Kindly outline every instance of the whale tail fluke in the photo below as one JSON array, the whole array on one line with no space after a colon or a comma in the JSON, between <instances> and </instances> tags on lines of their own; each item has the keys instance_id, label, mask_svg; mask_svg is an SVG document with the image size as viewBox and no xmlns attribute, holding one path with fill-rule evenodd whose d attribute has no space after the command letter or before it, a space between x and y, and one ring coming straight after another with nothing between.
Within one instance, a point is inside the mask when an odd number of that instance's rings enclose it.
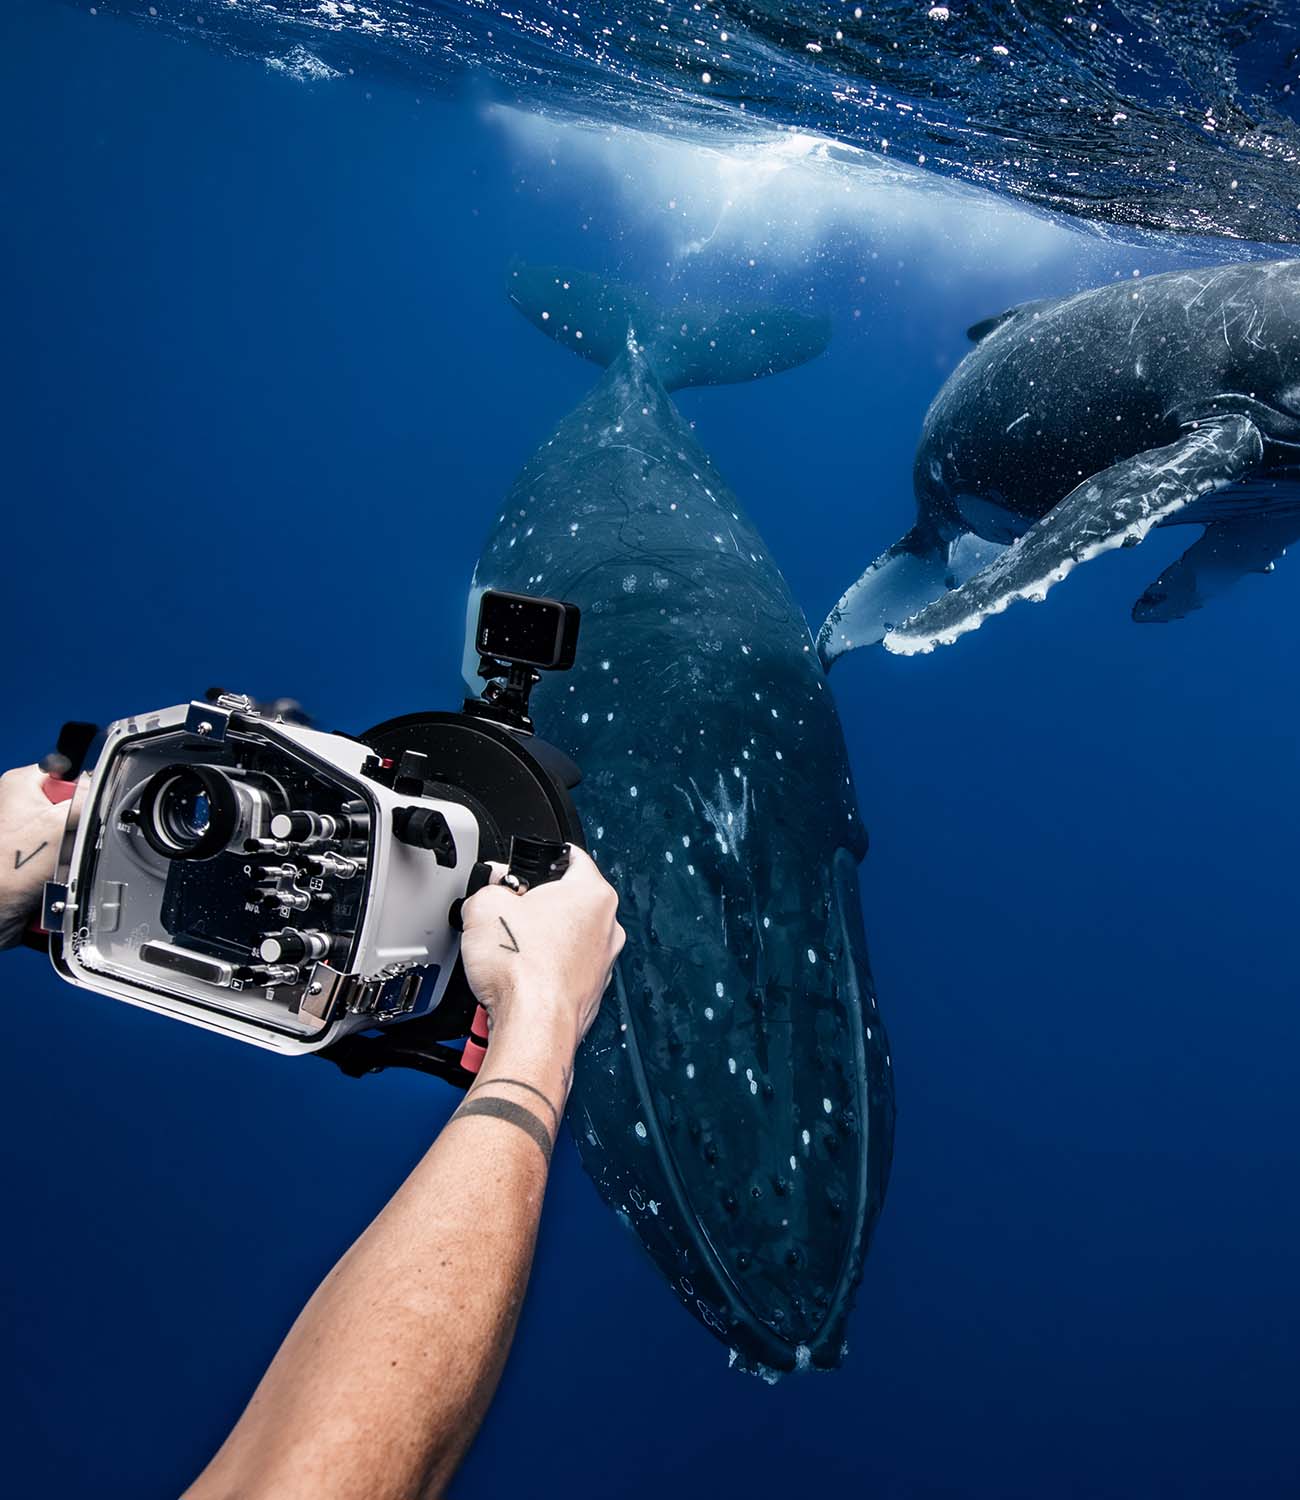
<instances>
[{"instance_id":1,"label":"whale tail fluke","mask_svg":"<svg viewBox=\"0 0 1300 1500\"><path fill-rule=\"evenodd\" d=\"M879 643L893 626L898 625L941 596L952 586L949 564L950 542L937 529L922 522L877 558L839 600L818 632L817 651L826 671L846 651Z\"/></svg>"},{"instance_id":2,"label":"whale tail fluke","mask_svg":"<svg viewBox=\"0 0 1300 1500\"><path fill-rule=\"evenodd\" d=\"M830 340L829 319L771 307L734 307L688 302L664 309L643 293L588 273L516 264L509 270L508 293L511 301L535 326L574 352L605 367L634 343L645 355L663 385L670 391L686 387L740 383L793 368L821 354Z\"/></svg>"}]
</instances>

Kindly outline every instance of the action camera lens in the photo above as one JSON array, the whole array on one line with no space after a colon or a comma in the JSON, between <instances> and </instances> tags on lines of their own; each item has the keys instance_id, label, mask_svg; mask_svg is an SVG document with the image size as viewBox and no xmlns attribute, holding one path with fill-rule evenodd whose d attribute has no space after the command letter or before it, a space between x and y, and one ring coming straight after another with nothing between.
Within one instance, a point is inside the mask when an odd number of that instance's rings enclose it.
<instances>
[{"instance_id":1,"label":"action camera lens","mask_svg":"<svg viewBox=\"0 0 1300 1500\"><path fill-rule=\"evenodd\" d=\"M192 767L172 766L158 772L146 782L139 805L139 824L146 840L155 851L170 859L206 859L226 849L235 835L240 819L239 799L228 777L218 768L207 766Z\"/></svg>"}]
</instances>

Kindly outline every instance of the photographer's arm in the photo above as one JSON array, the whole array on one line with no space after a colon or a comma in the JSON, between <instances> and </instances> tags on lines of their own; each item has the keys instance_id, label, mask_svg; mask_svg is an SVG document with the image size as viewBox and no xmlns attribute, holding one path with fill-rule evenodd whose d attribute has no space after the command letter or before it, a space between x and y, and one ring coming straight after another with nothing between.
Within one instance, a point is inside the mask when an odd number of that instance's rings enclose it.
<instances>
[{"instance_id":1,"label":"photographer's arm","mask_svg":"<svg viewBox=\"0 0 1300 1500\"><path fill-rule=\"evenodd\" d=\"M441 1495L486 1411L506 1358L529 1273L552 1145L559 1129L577 1045L594 1016L624 935L616 920L617 897L585 854L575 848L565 877L521 896L494 884L466 903L463 953L470 982L491 1016L490 1044L479 1078L439 1138L387 1206L328 1276L297 1320L230 1437L188 1493L188 1500L387 1499Z\"/></svg>"}]
</instances>

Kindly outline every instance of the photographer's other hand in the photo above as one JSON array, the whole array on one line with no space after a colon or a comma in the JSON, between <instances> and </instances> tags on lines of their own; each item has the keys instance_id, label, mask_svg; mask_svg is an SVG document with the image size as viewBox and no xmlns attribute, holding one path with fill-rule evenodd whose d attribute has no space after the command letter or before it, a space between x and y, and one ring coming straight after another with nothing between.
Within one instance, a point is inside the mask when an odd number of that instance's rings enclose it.
<instances>
[{"instance_id":1,"label":"photographer's other hand","mask_svg":"<svg viewBox=\"0 0 1300 1500\"><path fill-rule=\"evenodd\" d=\"M0 776L0 948L16 945L39 903L43 884L53 877L68 813L68 802L50 802L44 791L45 774L36 764L11 770Z\"/></svg>"},{"instance_id":2,"label":"photographer's other hand","mask_svg":"<svg viewBox=\"0 0 1300 1500\"><path fill-rule=\"evenodd\" d=\"M585 851L571 845L569 866L562 877L519 894L499 882L505 867L493 866L494 882L464 902L462 952L468 982L489 1016L492 1038L532 1033L566 1049L571 1057L595 1017L626 935L617 920L618 896Z\"/></svg>"}]
</instances>

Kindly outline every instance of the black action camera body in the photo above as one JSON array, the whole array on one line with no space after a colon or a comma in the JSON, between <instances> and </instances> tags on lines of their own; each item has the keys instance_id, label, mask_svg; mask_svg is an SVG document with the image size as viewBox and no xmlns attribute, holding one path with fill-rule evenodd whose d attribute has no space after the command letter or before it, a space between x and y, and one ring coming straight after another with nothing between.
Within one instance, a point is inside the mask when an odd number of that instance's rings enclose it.
<instances>
[{"instance_id":1,"label":"black action camera body","mask_svg":"<svg viewBox=\"0 0 1300 1500\"><path fill-rule=\"evenodd\" d=\"M543 670L569 670L575 662L580 613L576 605L489 590L482 597L476 637L476 648L481 655Z\"/></svg>"}]
</instances>

